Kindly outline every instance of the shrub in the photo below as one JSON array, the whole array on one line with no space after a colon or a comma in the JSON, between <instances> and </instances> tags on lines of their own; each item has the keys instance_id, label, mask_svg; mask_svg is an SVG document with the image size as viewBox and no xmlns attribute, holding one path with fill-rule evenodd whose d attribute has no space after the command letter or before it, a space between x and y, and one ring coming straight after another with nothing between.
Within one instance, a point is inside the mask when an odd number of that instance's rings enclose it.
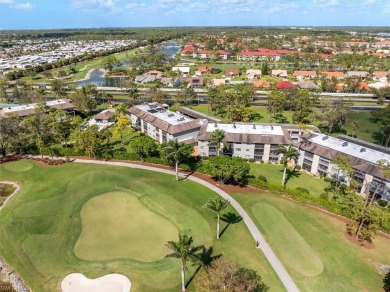
<instances>
[{"instance_id":1,"label":"shrub","mask_svg":"<svg viewBox=\"0 0 390 292\"><path fill-rule=\"evenodd\" d=\"M300 187L296 187L296 190L302 193L310 194L310 191L308 189Z\"/></svg>"},{"instance_id":2,"label":"shrub","mask_svg":"<svg viewBox=\"0 0 390 292\"><path fill-rule=\"evenodd\" d=\"M327 182L331 182L333 179L329 177L324 177L324 181Z\"/></svg>"},{"instance_id":3,"label":"shrub","mask_svg":"<svg viewBox=\"0 0 390 292\"><path fill-rule=\"evenodd\" d=\"M296 165L295 168L295 170L301 170L301 166L300 165Z\"/></svg>"},{"instance_id":4,"label":"shrub","mask_svg":"<svg viewBox=\"0 0 390 292\"><path fill-rule=\"evenodd\" d=\"M257 179L265 183L267 183L267 178L265 176L261 175L259 175Z\"/></svg>"},{"instance_id":5,"label":"shrub","mask_svg":"<svg viewBox=\"0 0 390 292\"><path fill-rule=\"evenodd\" d=\"M329 194L326 192L322 192L324 193L321 193L319 197L322 199L327 201L328 199L329 201Z\"/></svg>"},{"instance_id":6,"label":"shrub","mask_svg":"<svg viewBox=\"0 0 390 292\"><path fill-rule=\"evenodd\" d=\"M263 164L264 164L264 160L260 160L260 163Z\"/></svg>"},{"instance_id":7,"label":"shrub","mask_svg":"<svg viewBox=\"0 0 390 292\"><path fill-rule=\"evenodd\" d=\"M249 160L248 158L248 162L253 163L255 162L255 159L254 158L250 158Z\"/></svg>"}]
</instances>

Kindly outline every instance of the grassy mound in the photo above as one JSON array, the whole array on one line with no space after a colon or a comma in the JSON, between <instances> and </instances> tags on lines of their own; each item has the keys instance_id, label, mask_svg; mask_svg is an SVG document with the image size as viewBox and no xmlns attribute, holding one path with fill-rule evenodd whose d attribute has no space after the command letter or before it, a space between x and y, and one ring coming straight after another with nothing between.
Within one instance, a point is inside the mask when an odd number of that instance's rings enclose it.
<instances>
[{"instance_id":1,"label":"grassy mound","mask_svg":"<svg viewBox=\"0 0 390 292\"><path fill-rule=\"evenodd\" d=\"M164 245L167 241L177 236L178 232L174 225L168 221L147 208L136 196L123 192L112 192L97 196L88 201L83 207L81 211L81 216L83 228L79 238L75 246L75 254L80 258L87 260L103 260L119 258L129 258L145 262L151 262L163 259L166 253L166 249Z\"/></svg>"},{"instance_id":2,"label":"grassy mound","mask_svg":"<svg viewBox=\"0 0 390 292\"><path fill-rule=\"evenodd\" d=\"M28 160L21 160L14 162L10 163L6 163L2 166L6 169L13 172L25 172L31 169L34 165L34 163Z\"/></svg>"},{"instance_id":3,"label":"grassy mound","mask_svg":"<svg viewBox=\"0 0 390 292\"><path fill-rule=\"evenodd\" d=\"M273 234L272 243L273 248L279 252L284 261L288 263L294 270L304 276L311 277L319 275L323 270L323 264L321 260L313 250L279 210L268 204L258 204L253 205L252 210L253 213L258 222L262 225L267 234ZM285 248L285 239L288 237L289 248Z\"/></svg>"}]
</instances>

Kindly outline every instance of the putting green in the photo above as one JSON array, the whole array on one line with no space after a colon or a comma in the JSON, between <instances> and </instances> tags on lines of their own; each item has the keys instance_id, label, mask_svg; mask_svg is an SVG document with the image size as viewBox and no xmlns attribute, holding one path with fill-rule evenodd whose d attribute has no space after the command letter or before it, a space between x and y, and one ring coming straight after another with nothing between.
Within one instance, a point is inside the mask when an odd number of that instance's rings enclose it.
<instances>
[{"instance_id":1,"label":"putting green","mask_svg":"<svg viewBox=\"0 0 390 292\"><path fill-rule=\"evenodd\" d=\"M138 198L138 197L126 192L110 192L92 198L81 208L82 231L74 249L77 257L87 260L104 260L122 258L129 258L144 262L151 262L163 259L167 252L167 249L164 244L173 238L177 237L178 230L171 222L148 209Z\"/></svg>"},{"instance_id":2,"label":"putting green","mask_svg":"<svg viewBox=\"0 0 390 292\"><path fill-rule=\"evenodd\" d=\"M271 244L273 248L278 249L280 254L293 269L300 274L309 277L313 277L322 273L324 267L322 261L305 240L296 230L281 212L272 205L264 203L258 203L252 206L252 212L267 234L272 234Z\"/></svg>"},{"instance_id":3,"label":"putting green","mask_svg":"<svg viewBox=\"0 0 390 292\"><path fill-rule=\"evenodd\" d=\"M12 172L24 172L29 170L34 166L33 162L32 162L28 160L21 160L11 163L5 163L3 167L7 170L11 171Z\"/></svg>"}]
</instances>

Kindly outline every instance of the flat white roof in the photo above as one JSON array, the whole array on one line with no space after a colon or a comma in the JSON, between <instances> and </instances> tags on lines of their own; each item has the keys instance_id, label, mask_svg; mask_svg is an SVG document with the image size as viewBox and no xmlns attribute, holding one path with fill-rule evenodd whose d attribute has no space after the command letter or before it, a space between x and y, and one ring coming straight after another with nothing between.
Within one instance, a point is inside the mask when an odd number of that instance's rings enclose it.
<instances>
[{"instance_id":1,"label":"flat white roof","mask_svg":"<svg viewBox=\"0 0 390 292\"><path fill-rule=\"evenodd\" d=\"M136 107L168 123L172 125L176 125L193 121L193 119L185 116L177 112L173 112L163 107L157 103L149 103L147 104L137 105Z\"/></svg>"},{"instance_id":2,"label":"flat white roof","mask_svg":"<svg viewBox=\"0 0 390 292\"><path fill-rule=\"evenodd\" d=\"M379 151L375 150L343 140L333 137L322 134L320 134L314 138L308 139L312 142L319 145L332 149L336 150L342 153L362 159L371 163L376 164L379 160L384 159L390 162L390 155Z\"/></svg>"},{"instance_id":3,"label":"flat white roof","mask_svg":"<svg viewBox=\"0 0 390 292\"><path fill-rule=\"evenodd\" d=\"M281 126L275 126L260 124L243 124L239 123L233 124L225 124L217 123L219 124L212 123L208 123L207 130L207 132L212 132L217 129L221 129L227 133L248 134L269 135L284 135L283 131Z\"/></svg>"},{"instance_id":4,"label":"flat white roof","mask_svg":"<svg viewBox=\"0 0 390 292\"><path fill-rule=\"evenodd\" d=\"M36 108L38 104L36 103L32 103L34 104L17 105L19 106L6 107L2 109L4 111L2 112L8 113L17 112L23 110L34 109ZM68 101L63 99L56 99L58 100L47 101L46 104L48 106L53 106L59 104L64 104L68 103Z\"/></svg>"}]
</instances>

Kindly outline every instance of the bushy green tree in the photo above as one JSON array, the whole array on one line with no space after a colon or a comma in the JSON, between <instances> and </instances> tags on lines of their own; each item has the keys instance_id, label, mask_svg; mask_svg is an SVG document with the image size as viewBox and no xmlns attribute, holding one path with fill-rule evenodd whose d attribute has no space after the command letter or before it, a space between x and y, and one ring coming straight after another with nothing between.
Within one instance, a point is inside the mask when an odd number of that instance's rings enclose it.
<instances>
[{"instance_id":1,"label":"bushy green tree","mask_svg":"<svg viewBox=\"0 0 390 292\"><path fill-rule=\"evenodd\" d=\"M237 183L245 183L248 178L250 170L250 166L247 161L239 157L231 157L223 155L219 156L211 157L209 161L208 168L210 174L216 179L223 184L227 183L229 180L233 180Z\"/></svg>"},{"instance_id":2,"label":"bushy green tree","mask_svg":"<svg viewBox=\"0 0 390 292\"><path fill-rule=\"evenodd\" d=\"M142 135L142 136L135 137L130 143L130 147L133 152L140 156L141 160L144 161L147 157L151 156L156 152L158 148L156 143L154 140L147 136Z\"/></svg>"}]
</instances>

